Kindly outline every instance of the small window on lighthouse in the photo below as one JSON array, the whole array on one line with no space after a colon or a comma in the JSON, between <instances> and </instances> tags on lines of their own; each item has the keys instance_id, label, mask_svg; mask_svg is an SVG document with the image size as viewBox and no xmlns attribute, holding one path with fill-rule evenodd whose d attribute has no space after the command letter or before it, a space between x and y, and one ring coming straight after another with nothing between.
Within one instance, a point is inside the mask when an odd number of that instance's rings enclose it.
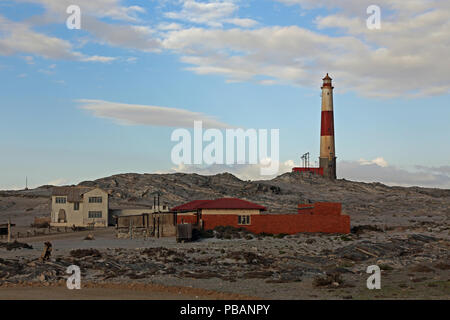
<instances>
[{"instance_id":1,"label":"small window on lighthouse","mask_svg":"<svg viewBox=\"0 0 450 320\"><path fill-rule=\"evenodd\" d=\"M329 95L329 92L326 94Z\"/></svg>"}]
</instances>

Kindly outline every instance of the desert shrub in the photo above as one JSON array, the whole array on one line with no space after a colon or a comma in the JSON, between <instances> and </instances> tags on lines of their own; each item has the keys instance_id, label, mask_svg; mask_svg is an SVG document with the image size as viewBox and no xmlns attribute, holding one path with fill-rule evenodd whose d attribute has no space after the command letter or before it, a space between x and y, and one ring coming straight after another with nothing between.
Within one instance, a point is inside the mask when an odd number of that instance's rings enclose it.
<instances>
[{"instance_id":1,"label":"desert shrub","mask_svg":"<svg viewBox=\"0 0 450 320\"><path fill-rule=\"evenodd\" d=\"M83 239L86 240L95 240L95 238L93 234L89 234Z\"/></svg>"},{"instance_id":2,"label":"desert shrub","mask_svg":"<svg viewBox=\"0 0 450 320\"><path fill-rule=\"evenodd\" d=\"M433 272L435 271L431 268L424 265L417 265L415 266L411 268L410 267L410 271L415 272Z\"/></svg>"},{"instance_id":3,"label":"desert shrub","mask_svg":"<svg viewBox=\"0 0 450 320\"><path fill-rule=\"evenodd\" d=\"M238 228L231 226L216 226L218 227L214 228L213 233L217 239L239 239L243 238L247 239L248 237L246 236L250 235L252 240L253 236L253 233L242 227Z\"/></svg>"},{"instance_id":4,"label":"desert shrub","mask_svg":"<svg viewBox=\"0 0 450 320\"><path fill-rule=\"evenodd\" d=\"M395 269L391 266L386 264L382 264L378 266L380 267L379 268L382 270L387 271L393 270Z\"/></svg>"},{"instance_id":5,"label":"desert shrub","mask_svg":"<svg viewBox=\"0 0 450 320\"><path fill-rule=\"evenodd\" d=\"M338 283L339 285L343 283L343 280L340 274L338 273L331 273L333 274L328 274L324 276L321 276L314 278L313 283L314 286L317 287L329 286L333 284L334 283Z\"/></svg>"},{"instance_id":6,"label":"desert shrub","mask_svg":"<svg viewBox=\"0 0 450 320\"><path fill-rule=\"evenodd\" d=\"M371 225L361 225L359 226L355 226L351 228L351 233L359 235L360 234L364 233L365 231L369 231L382 232L383 230L377 226Z\"/></svg>"},{"instance_id":7,"label":"desert shrub","mask_svg":"<svg viewBox=\"0 0 450 320\"><path fill-rule=\"evenodd\" d=\"M270 233L262 232L264 233L259 233L259 236L264 237L273 237L274 235Z\"/></svg>"},{"instance_id":8,"label":"desert shrub","mask_svg":"<svg viewBox=\"0 0 450 320\"><path fill-rule=\"evenodd\" d=\"M198 230L198 237L201 239L213 238L214 236L214 234L212 230L206 230L200 229L202 230Z\"/></svg>"},{"instance_id":9,"label":"desert shrub","mask_svg":"<svg viewBox=\"0 0 450 320\"><path fill-rule=\"evenodd\" d=\"M444 263L445 262L440 262L435 265L433 266L436 268L442 270L449 270L450 268L450 264Z\"/></svg>"},{"instance_id":10,"label":"desert shrub","mask_svg":"<svg viewBox=\"0 0 450 320\"><path fill-rule=\"evenodd\" d=\"M81 258L89 256L96 257L101 257L101 253L96 249L76 249L70 251L70 255L75 258Z\"/></svg>"},{"instance_id":11,"label":"desert shrub","mask_svg":"<svg viewBox=\"0 0 450 320\"><path fill-rule=\"evenodd\" d=\"M32 249L34 248L30 245L25 243L18 242L16 239L15 241L10 243L6 243L0 242L0 248L4 247L5 248L9 251L19 249Z\"/></svg>"},{"instance_id":12,"label":"desert shrub","mask_svg":"<svg viewBox=\"0 0 450 320\"><path fill-rule=\"evenodd\" d=\"M347 235L343 235L339 238L343 241L353 241L353 239Z\"/></svg>"},{"instance_id":13,"label":"desert shrub","mask_svg":"<svg viewBox=\"0 0 450 320\"><path fill-rule=\"evenodd\" d=\"M277 234L272 237L276 238L281 239L287 236L288 236L288 234L282 233L278 234Z\"/></svg>"}]
</instances>

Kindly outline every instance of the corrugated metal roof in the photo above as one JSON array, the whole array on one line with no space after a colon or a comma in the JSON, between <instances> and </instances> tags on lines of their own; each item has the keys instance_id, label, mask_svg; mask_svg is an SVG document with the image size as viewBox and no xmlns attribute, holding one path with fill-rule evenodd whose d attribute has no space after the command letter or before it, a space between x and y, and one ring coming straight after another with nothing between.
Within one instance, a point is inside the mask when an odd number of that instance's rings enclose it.
<instances>
[{"instance_id":1,"label":"corrugated metal roof","mask_svg":"<svg viewBox=\"0 0 450 320\"><path fill-rule=\"evenodd\" d=\"M57 187L53 188L52 195L53 196L66 196L68 202L78 202L82 200L82 196L83 194L92 190L96 188L87 187L73 186L71 187Z\"/></svg>"},{"instance_id":2,"label":"corrugated metal roof","mask_svg":"<svg viewBox=\"0 0 450 320\"><path fill-rule=\"evenodd\" d=\"M8 223L3 223L5 224L0 224L0 228L7 228L8 227ZM11 223L11 227L12 227L16 226L16 224Z\"/></svg>"},{"instance_id":3,"label":"corrugated metal roof","mask_svg":"<svg viewBox=\"0 0 450 320\"><path fill-rule=\"evenodd\" d=\"M209 202L214 200L195 200L190 202L189 202L179 206L172 208L171 211L193 211L201 208L198 207L203 203Z\"/></svg>"}]
</instances>

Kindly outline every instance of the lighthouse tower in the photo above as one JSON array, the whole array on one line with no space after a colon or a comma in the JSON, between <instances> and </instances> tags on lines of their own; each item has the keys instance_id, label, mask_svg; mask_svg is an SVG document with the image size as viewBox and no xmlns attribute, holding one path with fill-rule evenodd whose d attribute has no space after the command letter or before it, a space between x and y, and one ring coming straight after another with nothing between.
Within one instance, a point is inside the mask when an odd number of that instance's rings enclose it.
<instances>
[{"instance_id":1,"label":"lighthouse tower","mask_svg":"<svg viewBox=\"0 0 450 320\"><path fill-rule=\"evenodd\" d=\"M328 74L323 78L322 93L322 103L321 126L320 153L319 164L320 168L323 168L323 175L331 179L336 179L336 164L335 147L334 128L333 105L333 91L332 80Z\"/></svg>"}]
</instances>

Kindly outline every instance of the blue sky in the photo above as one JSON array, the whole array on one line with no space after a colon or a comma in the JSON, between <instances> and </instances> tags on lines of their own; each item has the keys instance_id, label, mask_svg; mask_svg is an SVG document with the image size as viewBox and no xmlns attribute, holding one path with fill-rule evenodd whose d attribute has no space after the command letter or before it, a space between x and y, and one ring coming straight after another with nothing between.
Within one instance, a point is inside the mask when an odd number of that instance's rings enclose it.
<instances>
[{"instance_id":1,"label":"blue sky","mask_svg":"<svg viewBox=\"0 0 450 320\"><path fill-rule=\"evenodd\" d=\"M438 1L378 1L381 11L381 30L369 30L366 25L368 0L343 0L339 6L332 0L280 0L236 1L151 0L133 1L107 0L6 0L0 2L0 77L2 95L0 125L0 189L22 188L27 175L32 187L48 183L67 184L123 172L189 172L212 173L228 170L242 178L262 179L251 165L231 168L178 167L171 162L170 153L175 143L169 140L173 131L186 114L220 125L247 128L280 129L280 149L281 173L300 163L301 154L310 151L314 165L319 151L321 77L328 71L334 80L336 147L339 177L364 181L377 181L398 185L414 185L450 188L450 107L450 62L445 58L450 52L449 5ZM81 30L68 30L66 9L72 3L81 8ZM130 118L130 110L137 105L163 107L158 118L146 109ZM175 116L167 114L164 108L175 108Z\"/></svg>"}]
</instances>

